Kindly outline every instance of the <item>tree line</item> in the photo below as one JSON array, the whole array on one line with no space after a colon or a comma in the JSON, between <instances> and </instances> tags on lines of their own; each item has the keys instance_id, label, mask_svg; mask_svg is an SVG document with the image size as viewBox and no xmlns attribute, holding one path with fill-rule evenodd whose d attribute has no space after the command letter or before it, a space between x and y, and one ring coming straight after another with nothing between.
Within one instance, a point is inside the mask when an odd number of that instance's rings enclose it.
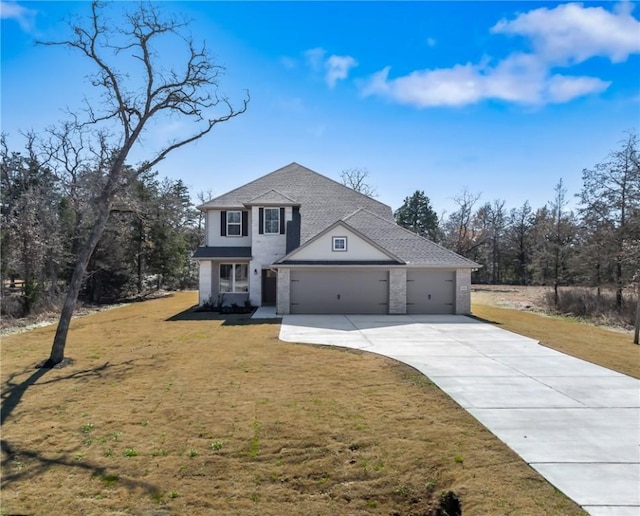
<instances>
[{"instance_id":1,"label":"tree line","mask_svg":"<svg viewBox=\"0 0 640 516\"><path fill-rule=\"evenodd\" d=\"M4 135L0 138L0 176L1 246L0 271L5 292L17 294L3 296L3 313L18 316L28 315L35 310L53 308L68 287L80 248L85 243L97 217L95 199L101 191L104 180L99 171L71 159L71 149L65 149L64 168L56 167L55 152L64 152L60 147L53 148L50 141L42 142L31 134L26 136L25 150L19 151L10 150ZM131 183L113 202L105 229L90 258L81 289L81 297L88 302L105 303L142 295L151 290L194 288L197 284L197 273L189 256L203 240L203 223L200 212L193 207L187 186L179 179L159 179L156 172L146 171L140 174L128 166L125 174Z\"/></svg>"},{"instance_id":2,"label":"tree line","mask_svg":"<svg viewBox=\"0 0 640 516\"><path fill-rule=\"evenodd\" d=\"M621 313L624 302L624 291L640 283L640 157L637 134L629 133L617 149L612 151L602 162L582 171L582 189L576 195L575 209L570 209L571 198L561 178L556 185L552 197L544 206L533 208L528 201L521 206L509 208L504 200L498 199L482 203L479 195L466 190L454 198L457 208L447 216L438 217L423 191L418 191L406 198L395 214L397 223L482 265L472 276L473 283L535 285L553 286L552 303L558 309L560 302L559 286L583 286L594 287L596 303L603 301L604 289L613 289L615 310Z\"/></svg>"}]
</instances>

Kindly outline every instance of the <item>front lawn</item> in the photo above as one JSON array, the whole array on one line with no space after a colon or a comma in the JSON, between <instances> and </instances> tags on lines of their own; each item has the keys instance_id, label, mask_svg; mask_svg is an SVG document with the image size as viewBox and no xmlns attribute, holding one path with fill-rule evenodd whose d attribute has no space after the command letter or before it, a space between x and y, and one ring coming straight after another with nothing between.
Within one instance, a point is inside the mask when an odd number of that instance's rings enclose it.
<instances>
[{"instance_id":1,"label":"front lawn","mask_svg":"<svg viewBox=\"0 0 640 516\"><path fill-rule=\"evenodd\" d=\"M270 321L256 324L242 317L213 320L200 315L174 317L196 302L196 293L181 293L168 298L130 305L73 320L66 354L76 362L62 369L36 370L33 365L48 356L54 326L2 338L3 423L2 428L2 514L172 514L340 514L429 515L446 493L453 491L461 500L463 514L583 514L578 507L556 490L440 390L414 369L378 355L326 347L283 343L278 340L279 325Z\"/></svg>"},{"instance_id":2,"label":"front lawn","mask_svg":"<svg viewBox=\"0 0 640 516\"><path fill-rule=\"evenodd\" d=\"M631 332L619 332L583 323L570 318L557 316L553 317L525 311L503 308L477 303L472 303L472 311L475 316L493 323L504 329L539 340L544 345L565 353L636 378L640 378L640 346L633 344Z\"/></svg>"}]
</instances>

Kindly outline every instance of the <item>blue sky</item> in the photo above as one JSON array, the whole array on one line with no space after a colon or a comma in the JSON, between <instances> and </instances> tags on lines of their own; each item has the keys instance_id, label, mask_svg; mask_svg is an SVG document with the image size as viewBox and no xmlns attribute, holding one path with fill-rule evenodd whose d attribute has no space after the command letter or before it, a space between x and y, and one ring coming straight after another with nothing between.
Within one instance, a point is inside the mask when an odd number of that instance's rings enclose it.
<instances>
[{"instance_id":1,"label":"blue sky","mask_svg":"<svg viewBox=\"0 0 640 516\"><path fill-rule=\"evenodd\" d=\"M603 161L625 136L623 132L640 130L640 8L631 3L473 2L162 2L162 8L191 18L190 32L196 41L204 41L226 71L219 90L239 106L245 89L252 93L248 112L220 126L198 143L177 151L157 167L161 175L183 179L194 193L210 189L216 196L294 161L336 179L344 169L366 168L380 200L396 208L416 189L424 190L438 213L455 209L452 199L464 189L483 195L480 201L505 200L510 209L527 201L538 208L553 197L553 187L562 177L571 195L580 191L582 169ZM61 48L34 46L34 39L59 39L65 35L64 17L89 12L88 2L2 2L2 128L16 149L20 144L18 130L41 130L64 118L64 108L78 109L82 98L94 95L85 78L89 71L81 57ZM185 128L171 123L153 128L144 141L155 142ZM167 65L178 58L170 48L162 52ZM115 10L134 6L120 1Z\"/></svg>"}]
</instances>

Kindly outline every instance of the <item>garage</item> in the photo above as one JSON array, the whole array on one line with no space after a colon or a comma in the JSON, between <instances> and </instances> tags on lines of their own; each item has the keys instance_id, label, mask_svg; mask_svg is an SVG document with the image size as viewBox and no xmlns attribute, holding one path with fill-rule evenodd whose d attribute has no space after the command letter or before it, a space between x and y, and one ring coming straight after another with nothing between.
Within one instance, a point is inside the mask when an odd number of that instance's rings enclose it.
<instances>
[{"instance_id":1,"label":"garage","mask_svg":"<svg viewBox=\"0 0 640 516\"><path fill-rule=\"evenodd\" d=\"M291 314L387 314L389 293L388 271L376 269L360 270L332 270L291 270L290 288Z\"/></svg>"},{"instance_id":2,"label":"garage","mask_svg":"<svg viewBox=\"0 0 640 516\"><path fill-rule=\"evenodd\" d=\"M455 314L455 271L449 270L411 269L407 271L407 314Z\"/></svg>"}]
</instances>

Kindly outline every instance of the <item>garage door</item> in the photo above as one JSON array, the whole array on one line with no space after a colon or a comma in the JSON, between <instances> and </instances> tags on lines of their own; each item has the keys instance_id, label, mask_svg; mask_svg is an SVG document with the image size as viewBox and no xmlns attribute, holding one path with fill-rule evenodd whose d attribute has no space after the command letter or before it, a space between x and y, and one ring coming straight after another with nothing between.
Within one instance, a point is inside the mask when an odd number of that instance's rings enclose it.
<instances>
[{"instance_id":1,"label":"garage door","mask_svg":"<svg viewBox=\"0 0 640 516\"><path fill-rule=\"evenodd\" d=\"M340 271L292 270L290 291L291 307L291 314L388 314L388 271L380 270Z\"/></svg>"},{"instance_id":2,"label":"garage door","mask_svg":"<svg viewBox=\"0 0 640 516\"><path fill-rule=\"evenodd\" d=\"M407 313L412 314L451 314L455 313L455 271L421 270L407 270Z\"/></svg>"}]
</instances>

